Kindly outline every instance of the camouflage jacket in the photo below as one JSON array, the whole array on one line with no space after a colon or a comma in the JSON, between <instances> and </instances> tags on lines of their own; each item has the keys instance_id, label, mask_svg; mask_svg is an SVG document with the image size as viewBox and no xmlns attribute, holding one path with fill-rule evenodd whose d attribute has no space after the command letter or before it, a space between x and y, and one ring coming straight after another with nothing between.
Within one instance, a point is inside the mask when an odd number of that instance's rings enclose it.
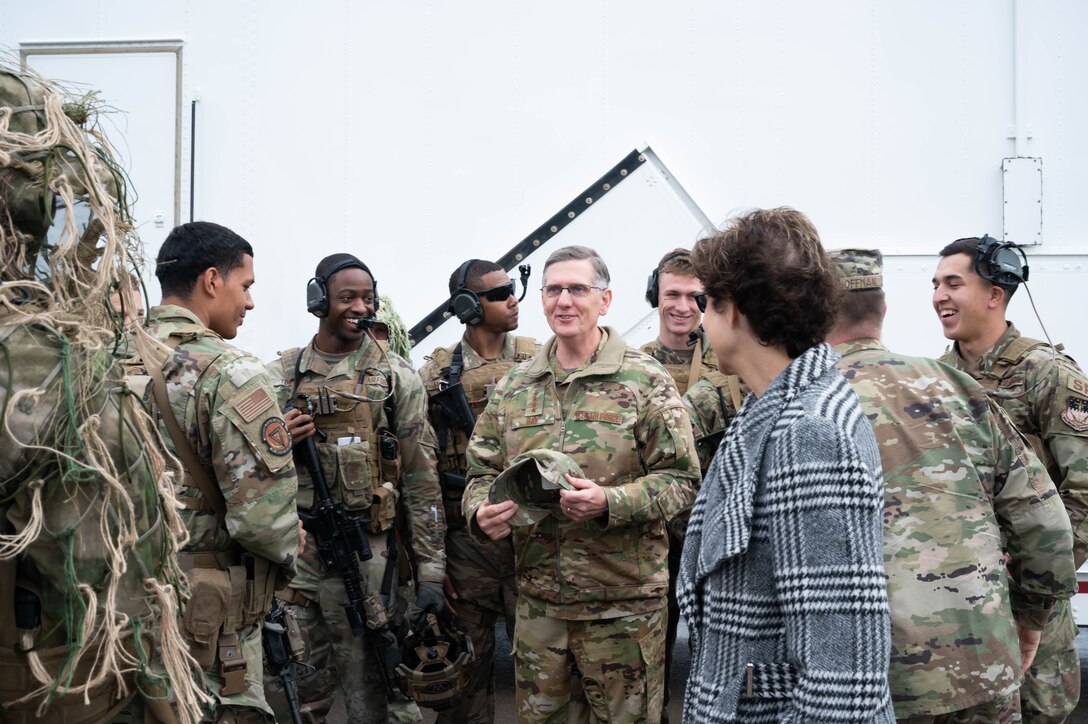
<instances>
[{"instance_id":1,"label":"camouflage jacket","mask_svg":"<svg viewBox=\"0 0 1088 724\"><path fill-rule=\"evenodd\" d=\"M1043 627L1055 600L1069 597L1076 589L1071 530L1056 490L1043 467L1002 412L971 377L932 360L892 354L876 339L860 339L835 346L843 358L837 366L854 389L875 432L884 472L884 555L892 620L892 652L889 675L897 718L956 711L1012 692L1019 684L1020 662L1016 621L1035 629Z\"/></svg>"},{"instance_id":2,"label":"camouflage jacket","mask_svg":"<svg viewBox=\"0 0 1088 724\"><path fill-rule=\"evenodd\" d=\"M582 467L585 477L604 487L609 510L598 519L577 523L550 517L533 526L519 527L513 532L519 593L544 601L550 616L568 619L609 618L663 608L668 584L666 522L692 500L698 471L690 425L674 385L659 363L628 346L615 329L605 328L598 351L584 366L568 374L557 368L554 336L536 357L515 367L500 382L477 424L468 451L468 484L462 506L473 536L485 540L473 516L488 497L492 481L522 451L549 446L571 456Z\"/></svg>"},{"instance_id":3,"label":"camouflage jacket","mask_svg":"<svg viewBox=\"0 0 1088 724\"><path fill-rule=\"evenodd\" d=\"M281 408L290 401L293 393L296 361L300 374L300 384L327 383L331 386L357 380L353 388L356 394L370 398L372 402L359 402L351 408L370 420L373 427L388 430L395 435L399 443L400 480L388 482L399 485L398 504L408 521L409 534L406 541L411 547L418 568L417 577L420 581L443 582L445 568L444 540L445 522L437 473L434 433L427 419L427 399L421 380L409 363L395 354L386 352L367 336L359 348L332 366L316 352L312 341L302 350L300 360L297 351L288 352L268 365L268 371L275 381L277 397ZM323 471L333 497L342 497L336 485L348 455L353 455L368 442L340 445L331 439L326 443L318 443ZM300 507L306 508L312 500L312 481L308 470L300 469ZM384 400L391 388L395 419L390 420ZM375 432L359 429L361 437ZM322 426L321 416L316 419L318 427Z\"/></svg>"},{"instance_id":4,"label":"camouflage jacket","mask_svg":"<svg viewBox=\"0 0 1088 724\"><path fill-rule=\"evenodd\" d=\"M1009 416L1019 432L1025 436L1047 468L1059 490L1073 528L1075 539L1074 555L1078 568L1088 557L1088 528L1084 521L1088 513L1088 378L1072 359L1044 343L1023 339L1015 327L1011 324L993 348L977 361L977 371L972 371L960 355L958 345L953 345L939 360L967 372L977 379Z\"/></svg>"},{"instance_id":5,"label":"camouflage jacket","mask_svg":"<svg viewBox=\"0 0 1088 724\"><path fill-rule=\"evenodd\" d=\"M220 526L192 478L186 475L177 492L190 535L188 551L225 551L235 544L280 566L283 575L293 575L299 544L298 518L295 503L297 485L289 436L263 365L251 355L231 345L205 326L192 311L172 304L153 307L148 314L148 332L165 343L179 342L163 367L171 407L194 452L213 482L218 482L226 502L226 519ZM178 454L173 441L160 417L160 435L171 452Z\"/></svg>"}]
</instances>

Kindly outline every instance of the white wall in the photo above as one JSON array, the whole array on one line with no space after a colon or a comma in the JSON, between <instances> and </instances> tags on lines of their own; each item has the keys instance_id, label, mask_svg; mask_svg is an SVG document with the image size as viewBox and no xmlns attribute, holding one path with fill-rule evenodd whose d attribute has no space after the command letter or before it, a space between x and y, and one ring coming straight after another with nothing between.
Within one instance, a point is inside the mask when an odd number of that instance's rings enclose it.
<instances>
[{"instance_id":1,"label":"white wall","mask_svg":"<svg viewBox=\"0 0 1088 724\"><path fill-rule=\"evenodd\" d=\"M878 1L590 2L287 2L283 0L140 2L133 0L0 0L0 44L17 49L21 42L177 38L183 40L183 199L188 199L189 101L199 94L195 215L234 227L257 247L257 306L237 342L265 357L312 334L316 324L303 310L304 284L321 256L346 249L367 260L410 324L441 301L448 275L465 257L498 257L641 142L652 146L713 221L750 206L792 205L811 215L828 246L882 247L889 255L891 302L888 336L902 351L936 354L944 347L927 301L933 254L949 240L1002 229L1001 158L1013 155L1018 119L1024 154L1043 157L1043 244L1032 252L1037 299L1052 335L1088 362L1077 310L1087 271L1078 211L1088 192L1088 44L1088 3L1041 0ZM618 277L643 279L664 250L693 239L663 239L653 248L628 249L625 238L600 238L599 245ZM1014 27L1019 29L1023 85L1014 96ZM1030 306L1020 293L1011 313L1026 329Z\"/></svg>"}]
</instances>

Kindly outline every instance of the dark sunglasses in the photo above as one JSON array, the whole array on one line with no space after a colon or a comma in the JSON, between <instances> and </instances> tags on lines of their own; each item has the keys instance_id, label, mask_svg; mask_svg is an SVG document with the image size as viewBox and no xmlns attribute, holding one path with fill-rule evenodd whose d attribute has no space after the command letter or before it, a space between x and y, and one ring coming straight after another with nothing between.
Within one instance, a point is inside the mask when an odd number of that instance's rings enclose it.
<instances>
[{"instance_id":1,"label":"dark sunglasses","mask_svg":"<svg viewBox=\"0 0 1088 724\"><path fill-rule=\"evenodd\" d=\"M697 306L701 313L705 313L707 306L707 293L704 291L693 295L696 302Z\"/></svg>"},{"instance_id":2,"label":"dark sunglasses","mask_svg":"<svg viewBox=\"0 0 1088 724\"><path fill-rule=\"evenodd\" d=\"M492 302L502 302L515 295L515 282L511 279L509 282L492 288L476 292L477 296Z\"/></svg>"}]
</instances>

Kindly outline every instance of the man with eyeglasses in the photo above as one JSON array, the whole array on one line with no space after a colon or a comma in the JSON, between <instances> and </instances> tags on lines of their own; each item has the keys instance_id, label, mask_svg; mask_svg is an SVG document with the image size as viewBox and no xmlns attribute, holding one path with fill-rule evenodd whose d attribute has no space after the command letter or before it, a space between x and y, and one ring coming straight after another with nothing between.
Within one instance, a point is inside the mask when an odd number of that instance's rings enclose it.
<instances>
[{"instance_id":1,"label":"man with eyeglasses","mask_svg":"<svg viewBox=\"0 0 1088 724\"><path fill-rule=\"evenodd\" d=\"M628 346L615 328L597 326L612 302L607 266L593 249L572 245L553 252L544 266L543 307L554 335L534 358L518 365L501 380L477 423L468 450L468 485L462 505L471 536L481 541L513 537L518 585L515 654L517 716L520 722L568 721L653 722L659 720L663 703L668 541L665 523L693 499L698 467L690 425L674 382L656 360ZM568 489L546 491L557 495L560 509L529 525L514 501L489 502L495 478L523 452L549 448L569 456L580 468L583 476L564 475Z\"/></svg>"},{"instance_id":2,"label":"man with eyeglasses","mask_svg":"<svg viewBox=\"0 0 1088 724\"><path fill-rule=\"evenodd\" d=\"M508 334L518 327L518 301L515 283L500 265L487 260L469 259L451 274L449 282L450 299L448 312L466 327L462 338L454 347L435 349L419 372L430 397L430 415L439 443L439 470L446 512L447 596L462 628L470 637L476 658L459 701L453 707L438 714L437 723L489 724L494 721L494 691L495 621L502 616L512 642L516 593L514 582L514 552L509 540L476 542L469 536L461 509L466 469L465 454L475 420L483 411L496 384L515 364L532 358L540 347L533 338Z\"/></svg>"},{"instance_id":3,"label":"man with eyeglasses","mask_svg":"<svg viewBox=\"0 0 1088 724\"><path fill-rule=\"evenodd\" d=\"M645 299L659 314L659 332L656 339L642 345L640 349L660 362L673 379L689 411L696 440L701 470L705 472L712 459L721 435L743 401L741 383L738 377L719 372L716 358L701 325L706 302L703 286L695 275L689 249L677 248L665 254L648 278ZM665 674L666 680L665 707L671 698L668 686L680 612L675 593L675 581L679 568L687 515L681 515L670 527L669 569L670 577L668 601L669 619L666 640ZM669 721L666 708L661 721Z\"/></svg>"},{"instance_id":4,"label":"man with eyeglasses","mask_svg":"<svg viewBox=\"0 0 1088 724\"><path fill-rule=\"evenodd\" d=\"M320 466L332 497L350 513L368 519L367 532L372 558L359 566L369 598L378 594L395 631L400 617L398 561L412 560L417 594L406 615L414 630L419 630L427 612L437 614L444 608L443 590L445 525L436 465L436 443L426 412L427 398L421 380L407 360L383 349L368 329L380 304L374 277L363 261L343 252L322 259L307 287L307 309L320 319L316 335L302 348L287 349L268 368L296 448L316 435ZM298 682L299 701L310 720L324 721L338 692L344 695L348 719L360 723L422 720L416 705L390 699L373 636L355 637L345 610L349 595L338 571L324 569L317 559L315 536L309 534L291 587L276 593L296 618L309 646L308 661L319 669L316 676ZM302 512L315 505L312 472L300 464L298 506ZM279 681L266 681L266 688L277 690ZM367 620L376 618L368 603Z\"/></svg>"}]
</instances>

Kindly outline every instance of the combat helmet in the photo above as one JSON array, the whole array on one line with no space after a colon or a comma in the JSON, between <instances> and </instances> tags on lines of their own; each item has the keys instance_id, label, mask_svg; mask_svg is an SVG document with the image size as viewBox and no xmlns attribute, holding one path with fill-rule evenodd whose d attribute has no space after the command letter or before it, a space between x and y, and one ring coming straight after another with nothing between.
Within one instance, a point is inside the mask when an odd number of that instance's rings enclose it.
<instances>
[{"instance_id":1,"label":"combat helmet","mask_svg":"<svg viewBox=\"0 0 1088 724\"><path fill-rule=\"evenodd\" d=\"M438 711L446 709L459 699L468 681L470 665L475 658L471 641L465 633L451 626L440 624L438 618L432 613L427 613L423 629L409 633L404 639L402 646L402 661L396 668L395 672L398 683L405 695L421 706Z\"/></svg>"},{"instance_id":2,"label":"combat helmet","mask_svg":"<svg viewBox=\"0 0 1088 724\"><path fill-rule=\"evenodd\" d=\"M568 473L581 479L584 475L579 465L569 455L550 449L537 449L524 452L514 458L511 465L496 477L489 494L489 502L494 504L510 499L519 505L518 511L506 522L510 525L530 525L538 523L552 513L560 514L560 489L570 490L574 489L564 476Z\"/></svg>"}]
</instances>

